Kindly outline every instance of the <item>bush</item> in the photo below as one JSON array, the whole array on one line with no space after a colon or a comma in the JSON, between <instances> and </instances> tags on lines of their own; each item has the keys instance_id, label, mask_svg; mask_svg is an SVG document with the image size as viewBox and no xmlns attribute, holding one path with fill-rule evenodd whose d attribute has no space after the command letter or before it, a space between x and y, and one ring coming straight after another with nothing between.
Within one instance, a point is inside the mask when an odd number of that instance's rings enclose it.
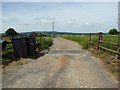
<instances>
[{"instance_id":1,"label":"bush","mask_svg":"<svg viewBox=\"0 0 120 90\"><path fill-rule=\"evenodd\" d=\"M48 49L52 44L52 38L50 37L44 37L43 43L43 47L44 49Z\"/></svg>"},{"instance_id":2,"label":"bush","mask_svg":"<svg viewBox=\"0 0 120 90\"><path fill-rule=\"evenodd\" d=\"M117 29L110 29L109 34L113 35L118 34L118 33Z\"/></svg>"},{"instance_id":3,"label":"bush","mask_svg":"<svg viewBox=\"0 0 120 90\"><path fill-rule=\"evenodd\" d=\"M44 37L43 38L43 49L49 49L49 48L53 43L53 38L48 36ZM40 41L40 37L37 37L36 40L37 42L42 43Z\"/></svg>"},{"instance_id":4,"label":"bush","mask_svg":"<svg viewBox=\"0 0 120 90\"><path fill-rule=\"evenodd\" d=\"M12 28L10 28L8 29L7 30L5 33L7 36L14 36L19 34Z\"/></svg>"}]
</instances>

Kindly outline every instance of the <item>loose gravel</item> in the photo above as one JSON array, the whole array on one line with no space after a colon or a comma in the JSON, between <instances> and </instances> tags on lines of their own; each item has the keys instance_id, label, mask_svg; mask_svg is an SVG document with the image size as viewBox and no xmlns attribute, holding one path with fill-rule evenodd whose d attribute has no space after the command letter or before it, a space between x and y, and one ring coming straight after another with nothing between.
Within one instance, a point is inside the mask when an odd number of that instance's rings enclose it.
<instances>
[{"instance_id":1,"label":"loose gravel","mask_svg":"<svg viewBox=\"0 0 120 90\"><path fill-rule=\"evenodd\" d=\"M117 84L111 75L107 71L100 60L91 55L91 53L85 50L81 49L81 48L78 43L77 43L73 41L67 40L60 37L56 37L53 41L53 45L50 49L49 53L35 60L32 60L30 63L23 65L20 66L22 67L16 66L14 68L8 69L3 69L4 74L3 75L3 80L2 84L3 88L117 88Z\"/></svg>"}]
</instances>

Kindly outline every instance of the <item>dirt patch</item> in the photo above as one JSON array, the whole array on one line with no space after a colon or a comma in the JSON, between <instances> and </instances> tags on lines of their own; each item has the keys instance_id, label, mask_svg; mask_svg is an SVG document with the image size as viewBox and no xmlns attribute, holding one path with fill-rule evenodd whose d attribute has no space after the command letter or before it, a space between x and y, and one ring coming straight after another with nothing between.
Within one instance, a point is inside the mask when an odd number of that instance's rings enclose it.
<instances>
[{"instance_id":1,"label":"dirt patch","mask_svg":"<svg viewBox=\"0 0 120 90\"><path fill-rule=\"evenodd\" d=\"M53 39L53 43L54 43L52 47L50 48L55 50L57 49L64 50L77 50L81 49L80 45L76 42L65 39L60 37L57 37Z\"/></svg>"},{"instance_id":2,"label":"dirt patch","mask_svg":"<svg viewBox=\"0 0 120 90\"><path fill-rule=\"evenodd\" d=\"M97 50L93 48L89 48L89 51L93 53L91 54L95 56L95 57L100 58L100 59L106 67L107 70L113 75L116 80L118 80L118 73L120 73L120 67L119 69L120 61L120 60L116 59L115 60L115 56L113 56L108 53L102 52L101 50Z\"/></svg>"},{"instance_id":3,"label":"dirt patch","mask_svg":"<svg viewBox=\"0 0 120 90\"><path fill-rule=\"evenodd\" d=\"M17 66L17 67L28 64L28 63L32 61L34 59L23 59L23 58L17 61L14 61L5 65L4 65L1 67L5 70L3 71L9 70Z\"/></svg>"},{"instance_id":4,"label":"dirt patch","mask_svg":"<svg viewBox=\"0 0 120 90\"><path fill-rule=\"evenodd\" d=\"M61 65L64 65L69 64L69 60L70 58L69 57L64 55L65 56L61 56L59 59Z\"/></svg>"}]
</instances>

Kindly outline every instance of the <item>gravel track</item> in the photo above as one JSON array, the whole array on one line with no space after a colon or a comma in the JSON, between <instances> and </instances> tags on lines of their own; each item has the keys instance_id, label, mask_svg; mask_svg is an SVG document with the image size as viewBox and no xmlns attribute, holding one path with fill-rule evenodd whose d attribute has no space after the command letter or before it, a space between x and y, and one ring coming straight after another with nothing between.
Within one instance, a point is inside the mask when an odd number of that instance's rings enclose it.
<instances>
[{"instance_id":1,"label":"gravel track","mask_svg":"<svg viewBox=\"0 0 120 90\"><path fill-rule=\"evenodd\" d=\"M82 49L81 48L76 42L57 37L58 38L54 38L53 46L50 49L49 53L35 60L34 60L27 64L7 69L3 69L4 74L3 75L3 88L117 88L117 84L111 75L111 74L108 73L103 64L98 58L96 58L90 54L91 53L87 51Z\"/></svg>"}]
</instances>

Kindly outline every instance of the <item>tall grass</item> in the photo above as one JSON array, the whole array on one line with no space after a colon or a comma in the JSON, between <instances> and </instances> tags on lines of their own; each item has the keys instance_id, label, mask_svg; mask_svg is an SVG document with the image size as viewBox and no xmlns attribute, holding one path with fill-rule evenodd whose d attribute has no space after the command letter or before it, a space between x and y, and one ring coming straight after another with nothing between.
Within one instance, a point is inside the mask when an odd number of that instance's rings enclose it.
<instances>
[{"instance_id":1,"label":"tall grass","mask_svg":"<svg viewBox=\"0 0 120 90\"><path fill-rule=\"evenodd\" d=\"M52 43L52 37L44 37L43 42L43 48L45 49L47 49L52 45L53 41Z\"/></svg>"},{"instance_id":2,"label":"tall grass","mask_svg":"<svg viewBox=\"0 0 120 90\"><path fill-rule=\"evenodd\" d=\"M53 38L50 36L45 36L47 37L42 37L42 42L41 41L39 36L38 38L37 36L36 41L40 43L42 43L42 46L43 44L43 49L50 49L48 48L52 45L53 41L52 43Z\"/></svg>"},{"instance_id":3,"label":"tall grass","mask_svg":"<svg viewBox=\"0 0 120 90\"><path fill-rule=\"evenodd\" d=\"M78 42L81 46L83 49L87 49L89 45L89 37L91 36L87 35L63 35L62 37L66 39L67 39ZM107 42L106 43L102 43L103 46L110 49L117 50L118 47L117 46L108 44L108 42L109 42L113 43L118 44L118 35L103 35L103 40ZM95 47L98 43L98 35L92 35L91 38L91 43L94 47L95 44Z\"/></svg>"},{"instance_id":4,"label":"tall grass","mask_svg":"<svg viewBox=\"0 0 120 90\"><path fill-rule=\"evenodd\" d=\"M110 49L117 50L118 48L118 46L115 46L118 45L119 40L118 39L118 35L103 35L103 40L107 43L102 44L103 46ZM112 43L116 44L117 45L110 45L109 42Z\"/></svg>"},{"instance_id":5,"label":"tall grass","mask_svg":"<svg viewBox=\"0 0 120 90\"><path fill-rule=\"evenodd\" d=\"M89 44L88 42L89 40L89 35L63 35L63 38L67 39L78 42L81 46L82 48L87 49Z\"/></svg>"}]
</instances>

